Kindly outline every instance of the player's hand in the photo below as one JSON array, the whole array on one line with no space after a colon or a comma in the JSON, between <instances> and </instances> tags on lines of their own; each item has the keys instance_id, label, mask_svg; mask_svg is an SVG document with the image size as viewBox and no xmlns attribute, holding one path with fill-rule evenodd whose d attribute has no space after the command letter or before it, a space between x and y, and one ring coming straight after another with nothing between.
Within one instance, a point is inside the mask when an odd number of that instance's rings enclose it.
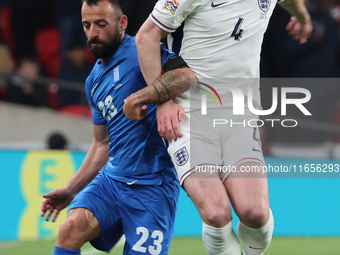
<instances>
[{"instance_id":1,"label":"player's hand","mask_svg":"<svg viewBox=\"0 0 340 255\"><path fill-rule=\"evenodd\" d=\"M74 197L74 195L69 192L66 188L62 188L54 190L53 191L42 196L45 198L42 203L41 208L41 217L44 217L47 212L47 214L46 219L44 220L49 221L50 217L55 213L53 217L52 222L55 222L61 210L68 206L70 204Z\"/></svg>"},{"instance_id":2,"label":"player's hand","mask_svg":"<svg viewBox=\"0 0 340 255\"><path fill-rule=\"evenodd\" d=\"M147 115L146 112L148 108L146 105L140 106L142 105L136 104L134 103L134 99L135 95L133 94L132 94L124 100L124 104L123 111L124 112L126 117L132 120L140 120L144 118Z\"/></svg>"},{"instance_id":3,"label":"player's hand","mask_svg":"<svg viewBox=\"0 0 340 255\"><path fill-rule=\"evenodd\" d=\"M182 106L181 106L177 104L172 100L170 100L157 107L156 116L157 114L158 131L161 137L162 137L170 141L173 139L177 140L176 139L181 137L183 136L180 130L179 123L179 121L182 122L184 118L185 114Z\"/></svg>"},{"instance_id":4,"label":"player's hand","mask_svg":"<svg viewBox=\"0 0 340 255\"><path fill-rule=\"evenodd\" d=\"M290 21L286 27L286 29L293 38L293 39L297 41L301 44L306 43L308 38L310 37L313 29L310 19L308 19L303 23L300 22L297 18L293 16Z\"/></svg>"}]
</instances>

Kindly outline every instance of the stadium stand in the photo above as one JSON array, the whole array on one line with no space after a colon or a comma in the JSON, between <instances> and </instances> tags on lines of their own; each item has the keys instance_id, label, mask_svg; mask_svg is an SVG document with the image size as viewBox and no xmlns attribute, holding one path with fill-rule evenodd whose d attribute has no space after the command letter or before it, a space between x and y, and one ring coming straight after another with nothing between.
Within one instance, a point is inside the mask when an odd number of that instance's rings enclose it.
<instances>
[{"instance_id":1,"label":"stadium stand","mask_svg":"<svg viewBox=\"0 0 340 255\"><path fill-rule=\"evenodd\" d=\"M61 49L60 34L57 28L45 28L47 29L42 29L37 32L35 36L35 41L38 54L38 58L43 65L45 69L46 73L49 77L56 77L59 73L60 66L61 60L61 55L60 53Z\"/></svg>"}]
</instances>

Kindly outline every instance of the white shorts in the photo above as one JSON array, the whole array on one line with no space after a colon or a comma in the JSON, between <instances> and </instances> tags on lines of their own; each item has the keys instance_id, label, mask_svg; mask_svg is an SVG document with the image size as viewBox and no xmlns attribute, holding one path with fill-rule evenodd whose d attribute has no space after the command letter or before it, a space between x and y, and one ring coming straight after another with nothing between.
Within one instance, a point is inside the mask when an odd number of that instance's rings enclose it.
<instances>
[{"instance_id":1,"label":"white shorts","mask_svg":"<svg viewBox=\"0 0 340 255\"><path fill-rule=\"evenodd\" d=\"M258 116L252 114L249 110L245 110L245 115L232 115L232 108L226 107L219 107L221 108L209 109L206 116L202 116L200 111L194 111L187 113L184 119L180 124L181 131L184 136L174 141L170 142L168 150L177 172L181 185L187 176L197 171L197 167L208 166L214 166L219 172L219 176L223 182L229 175L231 169L245 162L254 162L265 165L261 147L260 135L257 126L257 122Z\"/></svg>"}]
</instances>

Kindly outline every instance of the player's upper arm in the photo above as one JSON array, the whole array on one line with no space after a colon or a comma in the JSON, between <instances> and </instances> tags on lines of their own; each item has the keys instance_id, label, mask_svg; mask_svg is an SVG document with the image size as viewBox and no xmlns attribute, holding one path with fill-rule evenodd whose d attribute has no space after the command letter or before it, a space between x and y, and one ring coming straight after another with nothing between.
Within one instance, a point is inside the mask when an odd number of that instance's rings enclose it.
<instances>
[{"instance_id":1,"label":"player's upper arm","mask_svg":"<svg viewBox=\"0 0 340 255\"><path fill-rule=\"evenodd\" d=\"M109 134L108 134L106 125L93 125L94 137L94 143L96 143L98 145L108 145L109 143Z\"/></svg>"},{"instance_id":2,"label":"player's upper arm","mask_svg":"<svg viewBox=\"0 0 340 255\"><path fill-rule=\"evenodd\" d=\"M136 36L136 43L141 45L141 44L145 43L149 40L152 39L158 42L164 37L169 34L169 33L165 31L160 28L149 19L151 18L148 18L139 30Z\"/></svg>"}]
</instances>

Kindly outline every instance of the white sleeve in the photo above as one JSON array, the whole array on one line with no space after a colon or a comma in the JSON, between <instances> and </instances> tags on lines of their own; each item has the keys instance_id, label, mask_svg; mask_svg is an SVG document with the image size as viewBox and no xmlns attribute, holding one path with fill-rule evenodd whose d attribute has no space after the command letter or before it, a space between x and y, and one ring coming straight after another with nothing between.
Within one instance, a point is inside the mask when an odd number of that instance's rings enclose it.
<instances>
[{"instance_id":1,"label":"white sleeve","mask_svg":"<svg viewBox=\"0 0 340 255\"><path fill-rule=\"evenodd\" d=\"M159 0L156 4L153 11L149 17L158 27L167 32L171 33L175 31L179 27L189 14L193 13L201 4L201 0Z\"/></svg>"}]
</instances>

